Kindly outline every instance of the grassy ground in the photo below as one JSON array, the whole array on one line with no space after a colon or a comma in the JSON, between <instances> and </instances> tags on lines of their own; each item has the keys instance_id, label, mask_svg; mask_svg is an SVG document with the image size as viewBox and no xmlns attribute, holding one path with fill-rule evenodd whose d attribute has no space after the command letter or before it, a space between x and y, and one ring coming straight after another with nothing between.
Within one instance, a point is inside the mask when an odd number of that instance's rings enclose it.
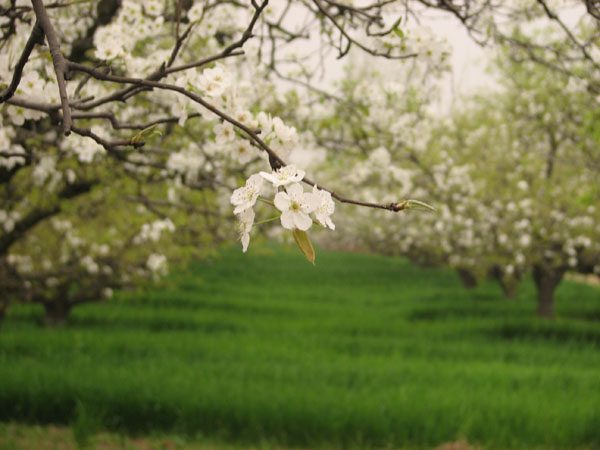
<instances>
[{"instance_id":1,"label":"grassy ground","mask_svg":"<svg viewBox=\"0 0 600 450\"><path fill-rule=\"evenodd\" d=\"M40 329L41 311L32 307L13 308L0 334L0 421L71 425L78 442L101 429L137 434L166 432L194 438L209 438L235 445L433 448L446 442L464 441L487 448L600 448L600 289L566 281L558 291L558 319L550 323L534 319L533 285L524 284L516 301L504 301L493 283L465 292L453 273L411 266L402 259L319 251L315 268L296 253L260 251L245 255L236 250L172 276L168 286L145 293L120 293L114 302L75 309L66 329Z\"/></svg>"}]
</instances>

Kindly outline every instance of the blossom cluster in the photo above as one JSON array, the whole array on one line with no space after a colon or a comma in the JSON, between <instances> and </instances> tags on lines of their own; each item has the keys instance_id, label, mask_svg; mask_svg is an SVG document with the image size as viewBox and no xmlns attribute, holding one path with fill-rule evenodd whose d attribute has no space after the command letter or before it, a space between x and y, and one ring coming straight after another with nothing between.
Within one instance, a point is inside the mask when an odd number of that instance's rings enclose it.
<instances>
[{"instance_id":1,"label":"blossom cluster","mask_svg":"<svg viewBox=\"0 0 600 450\"><path fill-rule=\"evenodd\" d=\"M253 226L255 218L254 206L259 198L275 207L280 214L275 219L279 218L283 228L291 230L297 229L303 231L308 230L314 222L334 230L335 226L331 219L335 206L330 192L320 189L315 185L311 191L305 192L301 183L306 173L292 165L288 165L268 173L262 171L249 177L244 185L234 191L230 198L231 204L235 206L234 211L238 219L238 227L244 252L248 249L250 237L250 232ZM260 197L266 180L276 192L273 201Z\"/></svg>"}]
</instances>

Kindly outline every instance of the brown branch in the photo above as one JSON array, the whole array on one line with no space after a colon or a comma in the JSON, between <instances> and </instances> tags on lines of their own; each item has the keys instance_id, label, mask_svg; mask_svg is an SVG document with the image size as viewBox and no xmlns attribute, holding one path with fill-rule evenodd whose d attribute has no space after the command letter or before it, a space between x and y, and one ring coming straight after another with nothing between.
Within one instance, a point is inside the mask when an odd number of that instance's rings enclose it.
<instances>
[{"instance_id":1,"label":"brown branch","mask_svg":"<svg viewBox=\"0 0 600 450\"><path fill-rule=\"evenodd\" d=\"M598 64L594 60L584 45L580 43L578 39L574 35L564 22L560 18L557 14L550 9L545 0L536 0L542 7L547 16L552 20L554 20L563 30L571 42L577 47L578 47L586 59L592 63L594 67L599 68Z\"/></svg>"},{"instance_id":2,"label":"brown branch","mask_svg":"<svg viewBox=\"0 0 600 450\"><path fill-rule=\"evenodd\" d=\"M19 157L25 159L27 158L27 154L14 152L8 152L0 151L0 157L7 158L15 157Z\"/></svg>"},{"instance_id":3,"label":"brown branch","mask_svg":"<svg viewBox=\"0 0 600 450\"><path fill-rule=\"evenodd\" d=\"M203 59L198 61L173 67L164 64L157 70L146 78L146 80L153 81L159 81L167 75L173 73L201 66L226 58L234 56L242 55L244 51L238 51L251 36L253 29L260 15L269 2L266 0L260 6L255 5L256 10L249 24L239 40L231 44L220 53ZM133 86L121 89L107 96L84 105L82 105L77 109L84 110L89 110L106 103L114 101L123 101L130 96L137 92L138 86ZM170 61L175 59L173 55L176 55L182 43L192 28L190 25L186 31L185 35L178 40L171 55Z\"/></svg>"},{"instance_id":4,"label":"brown branch","mask_svg":"<svg viewBox=\"0 0 600 450\"><path fill-rule=\"evenodd\" d=\"M308 178L304 177L303 182L311 186L315 186L319 189L326 191L330 193L332 197L343 203L352 204L367 207L379 209L383 209L395 212L401 211L407 209L405 208L409 205L409 201L394 202L387 204L381 204L369 202L365 202L351 199L343 196L323 186L316 183Z\"/></svg>"},{"instance_id":5,"label":"brown branch","mask_svg":"<svg viewBox=\"0 0 600 450\"><path fill-rule=\"evenodd\" d=\"M180 37L179 32L180 11L179 10L178 18L176 36L177 36L175 45L172 51L169 59L166 66L169 67L173 64L184 42L189 35L193 27L193 24L190 24L185 31ZM179 1L178 6L180 9L181 1Z\"/></svg>"},{"instance_id":6,"label":"brown branch","mask_svg":"<svg viewBox=\"0 0 600 450\"><path fill-rule=\"evenodd\" d=\"M34 101L17 96L14 96L5 102L12 105L43 112L45 112L51 115L57 111L61 109L61 105L54 104ZM75 100L68 101L70 106L75 107L80 104L89 101L91 97L84 98Z\"/></svg>"},{"instance_id":7,"label":"brown branch","mask_svg":"<svg viewBox=\"0 0 600 450\"><path fill-rule=\"evenodd\" d=\"M75 112L71 115L73 119L105 119L109 120L113 129L133 129L142 130L158 124L169 123L177 123L180 119L177 117L167 117L158 119L144 123L128 123L120 122L118 118L111 112ZM188 115L188 119L200 116L199 112Z\"/></svg>"},{"instance_id":8,"label":"brown branch","mask_svg":"<svg viewBox=\"0 0 600 450\"><path fill-rule=\"evenodd\" d=\"M67 136L71 133L71 114L65 81L68 70L67 62L62 54L58 40L54 29L43 4L42 0L32 0L32 4L35 12L36 17L46 37L50 50L56 75L63 113L63 122L62 126L64 134Z\"/></svg>"},{"instance_id":9,"label":"brown branch","mask_svg":"<svg viewBox=\"0 0 600 450\"><path fill-rule=\"evenodd\" d=\"M200 67L213 62L229 57L242 55L245 53L242 51L233 51L226 54L222 52L217 55L212 56L195 62L184 64L177 66L168 68L164 70L164 75L166 75L177 72L189 69L190 68Z\"/></svg>"},{"instance_id":10,"label":"brown branch","mask_svg":"<svg viewBox=\"0 0 600 450\"><path fill-rule=\"evenodd\" d=\"M342 50L340 45L338 58L345 56L348 52L352 44L354 44L362 50L374 56L384 57L390 59L406 59L416 57L416 54L396 55L392 55L388 53L382 53L369 48L360 42L350 36L348 32L337 21L327 9L321 4L319 0L313 0L313 2L321 13L339 30L341 36L345 37L348 42L346 49Z\"/></svg>"},{"instance_id":11,"label":"brown branch","mask_svg":"<svg viewBox=\"0 0 600 450\"><path fill-rule=\"evenodd\" d=\"M143 79L137 78L124 77L107 74L82 64L68 62L69 68L76 71L81 71L92 75L94 78L105 81L111 81L119 83L156 88L177 92L189 98L238 128L244 131L261 148L272 158L282 166L286 165L284 161L252 130L246 126L220 110L196 94L188 91L184 88L175 85Z\"/></svg>"},{"instance_id":12,"label":"brown branch","mask_svg":"<svg viewBox=\"0 0 600 450\"><path fill-rule=\"evenodd\" d=\"M198 95L188 91L181 87L169 84L141 79L116 76L107 74L87 66L81 64L69 62L70 69L88 73L101 80L152 87L178 92L196 102L215 114L225 121L230 123L243 131L263 150L269 155L269 159L272 167L285 166L287 165L258 135L255 131L251 129L209 103ZM337 193L323 186L317 185L317 187L331 193L332 197L343 203L353 204L367 207L383 209L397 212L406 208L406 202L402 202L386 204L379 204L354 200L344 197ZM315 185L316 183L306 178L303 181L310 185ZM86 135L94 134L88 130L84 130L91 134Z\"/></svg>"},{"instance_id":13,"label":"brown branch","mask_svg":"<svg viewBox=\"0 0 600 450\"><path fill-rule=\"evenodd\" d=\"M133 141L130 139L112 141L108 141L102 138L88 129L84 128L80 128L73 125L71 130L80 135L89 137L93 139L102 146L106 149L110 151L122 151L127 150L119 147L125 147L130 146L134 148L140 148L145 145L145 141Z\"/></svg>"},{"instance_id":14,"label":"brown branch","mask_svg":"<svg viewBox=\"0 0 600 450\"><path fill-rule=\"evenodd\" d=\"M23 70L36 44L43 43L43 31L38 21L37 20L26 43L22 53L15 67L11 82L4 91L0 92L0 104L11 98L14 94L21 80Z\"/></svg>"}]
</instances>

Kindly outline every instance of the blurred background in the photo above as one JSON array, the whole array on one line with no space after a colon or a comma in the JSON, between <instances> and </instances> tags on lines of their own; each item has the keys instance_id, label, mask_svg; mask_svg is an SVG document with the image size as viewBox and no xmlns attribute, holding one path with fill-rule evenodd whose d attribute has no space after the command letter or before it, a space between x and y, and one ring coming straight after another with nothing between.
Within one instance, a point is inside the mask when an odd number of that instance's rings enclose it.
<instances>
[{"instance_id":1,"label":"blurred background","mask_svg":"<svg viewBox=\"0 0 600 450\"><path fill-rule=\"evenodd\" d=\"M0 1L0 449L105 448L281 448L592 449L600 447L600 73L599 12L595 2L355 1L312 0L237 2L107 0L45 3Z\"/></svg>"}]
</instances>

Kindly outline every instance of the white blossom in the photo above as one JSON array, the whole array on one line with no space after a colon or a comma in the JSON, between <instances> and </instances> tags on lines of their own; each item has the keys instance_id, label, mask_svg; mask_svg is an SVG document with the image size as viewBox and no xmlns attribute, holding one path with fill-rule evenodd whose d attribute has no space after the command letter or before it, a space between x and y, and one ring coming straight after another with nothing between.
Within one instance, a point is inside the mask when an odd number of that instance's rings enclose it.
<instances>
[{"instance_id":1,"label":"white blossom","mask_svg":"<svg viewBox=\"0 0 600 450\"><path fill-rule=\"evenodd\" d=\"M238 214L249 208L251 208L256 202L263 184L263 178L258 174L253 174L246 182L245 186L239 188L234 191L230 199L231 204L235 206L234 214Z\"/></svg>"},{"instance_id":2,"label":"white blossom","mask_svg":"<svg viewBox=\"0 0 600 450\"><path fill-rule=\"evenodd\" d=\"M301 184L295 183L287 187L287 192L281 192L277 193L274 199L275 206L282 212L281 219L282 226L287 229L292 229L297 228L304 231L310 228L312 224L312 220L309 215L312 212L319 206L319 199L312 193L305 193Z\"/></svg>"},{"instance_id":3,"label":"white blossom","mask_svg":"<svg viewBox=\"0 0 600 450\"><path fill-rule=\"evenodd\" d=\"M80 263L85 269L89 274L95 274L99 272L99 267L95 260L89 255L87 255L82 258L81 257Z\"/></svg>"},{"instance_id":4,"label":"white blossom","mask_svg":"<svg viewBox=\"0 0 600 450\"><path fill-rule=\"evenodd\" d=\"M134 238L134 242L138 244L149 241L156 242L160 239L161 235L164 231L172 232L176 229L173 223L168 217L162 220L158 220L148 224L144 224L141 229L140 233Z\"/></svg>"},{"instance_id":5,"label":"white blossom","mask_svg":"<svg viewBox=\"0 0 600 450\"><path fill-rule=\"evenodd\" d=\"M331 220L331 216L334 212L335 208L335 204L331 196L330 192L323 190L319 190L315 184L312 192L314 196L315 196L319 203L314 212L316 218L318 222L325 227L329 227L331 230L335 230L335 226Z\"/></svg>"},{"instance_id":6,"label":"white blossom","mask_svg":"<svg viewBox=\"0 0 600 450\"><path fill-rule=\"evenodd\" d=\"M161 254L151 253L148 258L146 265L147 267L152 273L164 275L167 271L167 259L165 255Z\"/></svg>"},{"instance_id":7,"label":"white blossom","mask_svg":"<svg viewBox=\"0 0 600 450\"><path fill-rule=\"evenodd\" d=\"M297 169L295 165L291 164L274 171L270 174L266 172L260 172L260 175L265 179L269 181L276 187L288 185L288 184L300 182L304 177L305 173L303 170Z\"/></svg>"},{"instance_id":8,"label":"white blossom","mask_svg":"<svg viewBox=\"0 0 600 450\"><path fill-rule=\"evenodd\" d=\"M253 157L253 153L251 144L247 140L237 139L232 145L232 150L234 159L238 161L239 163L244 164L250 161Z\"/></svg>"},{"instance_id":9,"label":"white blossom","mask_svg":"<svg viewBox=\"0 0 600 450\"><path fill-rule=\"evenodd\" d=\"M218 145L222 145L233 141L235 134L233 127L231 123L226 122L224 123L220 123L215 125L213 129L215 136L215 140Z\"/></svg>"}]
</instances>

